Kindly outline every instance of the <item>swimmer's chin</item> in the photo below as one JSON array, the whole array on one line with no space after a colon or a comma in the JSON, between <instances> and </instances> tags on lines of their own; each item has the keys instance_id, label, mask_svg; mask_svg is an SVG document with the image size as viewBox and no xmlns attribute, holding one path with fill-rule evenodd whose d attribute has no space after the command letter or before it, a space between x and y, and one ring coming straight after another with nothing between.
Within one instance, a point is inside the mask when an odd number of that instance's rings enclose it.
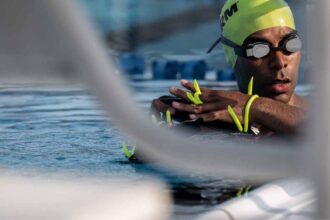
<instances>
[{"instance_id":1,"label":"swimmer's chin","mask_svg":"<svg viewBox=\"0 0 330 220\"><path fill-rule=\"evenodd\" d=\"M290 100L292 95L290 95L286 93L279 93L277 94L272 94L268 96L267 97L272 99L286 104L289 103Z\"/></svg>"}]
</instances>

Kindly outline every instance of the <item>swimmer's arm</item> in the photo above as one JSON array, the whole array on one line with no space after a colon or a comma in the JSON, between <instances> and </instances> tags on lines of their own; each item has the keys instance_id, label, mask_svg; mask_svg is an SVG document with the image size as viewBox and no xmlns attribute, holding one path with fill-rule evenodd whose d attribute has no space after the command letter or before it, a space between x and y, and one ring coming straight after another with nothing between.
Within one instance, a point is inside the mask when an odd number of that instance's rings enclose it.
<instances>
[{"instance_id":1,"label":"swimmer's arm","mask_svg":"<svg viewBox=\"0 0 330 220\"><path fill-rule=\"evenodd\" d=\"M307 116L306 110L303 108L288 105L268 98L261 97L256 99L252 105L250 112L250 120L256 123L264 126L268 128L273 131L281 133L294 133L298 130L300 125L302 125L305 121Z\"/></svg>"}]
</instances>

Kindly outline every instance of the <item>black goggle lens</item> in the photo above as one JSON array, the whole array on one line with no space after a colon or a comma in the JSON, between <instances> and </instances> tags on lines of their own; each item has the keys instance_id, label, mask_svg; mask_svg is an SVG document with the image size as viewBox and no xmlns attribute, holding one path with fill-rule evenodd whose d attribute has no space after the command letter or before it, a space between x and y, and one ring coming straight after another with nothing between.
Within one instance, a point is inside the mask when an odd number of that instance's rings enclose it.
<instances>
[{"instance_id":1,"label":"black goggle lens","mask_svg":"<svg viewBox=\"0 0 330 220\"><path fill-rule=\"evenodd\" d=\"M246 56L249 57L253 57L259 59L265 57L269 55L271 51L275 51L280 50L287 54L294 53L300 51L302 47L302 43L300 38L296 35L292 37L291 37L283 42L283 44L279 47L272 47L269 43L263 42L259 42L251 44L253 45L248 45L246 51Z\"/></svg>"},{"instance_id":2,"label":"black goggle lens","mask_svg":"<svg viewBox=\"0 0 330 220\"><path fill-rule=\"evenodd\" d=\"M302 42L300 38L298 37L294 38L292 38L287 41L285 45L285 49L289 52L294 53L300 51L302 47Z\"/></svg>"},{"instance_id":3,"label":"black goggle lens","mask_svg":"<svg viewBox=\"0 0 330 220\"><path fill-rule=\"evenodd\" d=\"M269 45L265 44L255 44L251 49L247 49L247 56L250 57L261 58L268 55L270 53L270 49Z\"/></svg>"}]
</instances>

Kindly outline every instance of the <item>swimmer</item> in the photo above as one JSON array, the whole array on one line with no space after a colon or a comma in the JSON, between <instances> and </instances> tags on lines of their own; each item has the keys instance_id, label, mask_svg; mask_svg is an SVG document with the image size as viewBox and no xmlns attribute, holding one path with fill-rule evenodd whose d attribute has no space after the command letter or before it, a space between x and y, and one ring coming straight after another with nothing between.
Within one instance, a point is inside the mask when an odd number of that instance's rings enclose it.
<instances>
[{"instance_id":1,"label":"swimmer","mask_svg":"<svg viewBox=\"0 0 330 220\"><path fill-rule=\"evenodd\" d=\"M179 88L171 88L170 93L186 102L177 102L165 103L158 99L153 100L151 108L153 113L170 111L174 119L176 114L184 112L192 120L201 120L205 123L235 124L228 111L229 104L240 122L244 125L244 114L248 102L249 106L248 116L250 125L258 126L262 130L271 131L277 133L294 133L305 120L308 107L307 101L294 92L298 79L298 72L301 55L302 42L296 30L293 15L287 3L283 0L228 0L222 9L220 16L221 30L221 36L212 46L209 51L210 53L219 42L223 45L225 56L228 63L233 69L234 75L238 85L239 91L225 91L202 88L200 98L203 104L188 104L187 92ZM259 95L251 100L251 95L247 94L249 82L252 76L254 80L253 94ZM181 80L182 86L194 93L194 84L185 80Z\"/></svg>"}]
</instances>

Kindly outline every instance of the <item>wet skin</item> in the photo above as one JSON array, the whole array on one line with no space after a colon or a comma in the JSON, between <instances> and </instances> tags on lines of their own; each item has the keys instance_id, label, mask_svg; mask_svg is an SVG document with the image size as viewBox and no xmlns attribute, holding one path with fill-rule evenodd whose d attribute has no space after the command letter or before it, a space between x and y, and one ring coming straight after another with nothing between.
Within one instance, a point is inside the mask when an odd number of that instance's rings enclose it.
<instances>
[{"instance_id":1,"label":"wet skin","mask_svg":"<svg viewBox=\"0 0 330 220\"><path fill-rule=\"evenodd\" d=\"M227 106L231 105L242 124L245 106L250 96L246 95L247 87L250 78L254 75L254 94L258 94L260 98L253 102L250 112L250 121L274 131L286 133L294 132L299 125L304 121L305 117L306 103L301 97L297 96L294 92L298 77L298 69L300 61L301 52L292 53L288 54L281 51L272 51L268 56L261 59L255 59L239 57L234 68L234 72L240 92L232 92L217 90L213 90L205 88L201 88L202 94L200 97L204 103L201 105L186 104L174 101L170 107L157 99L153 101L152 106L153 112L165 112L168 108L174 116L177 111L188 113L191 120L202 118L204 122L222 122L233 123L227 111ZM294 30L286 27L275 27L256 32L248 37L244 43L250 43L258 41L268 41L273 47L278 47L282 40ZM170 93L187 101L186 91L176 88L171 88ZM185 80L181 81L182 86L191 91L194 92L193 84Z\"/></svg>"},{"instance_id":2,"label":"wet skin","mask_svg":"<svg viewBox=\"0 0 330 220\"><path fill-rule=\"evenodd\" d=\"M240 91L246 93L248 83L251 77L254 76L254 93L264 97L268 97L275 100L293 105L294 105L295 101L294 89L296 86L298 78L298 73L301 54L300 52L286 54L281 51L272 51L267 57L260 59L253 59L238 57L234 72ZM276 27L256 32L247 38L244 43L245 44L263 41L270 43L273 47L278 47L283 39L295 31L286 27Z\"/></svg>"}]
</instances>

